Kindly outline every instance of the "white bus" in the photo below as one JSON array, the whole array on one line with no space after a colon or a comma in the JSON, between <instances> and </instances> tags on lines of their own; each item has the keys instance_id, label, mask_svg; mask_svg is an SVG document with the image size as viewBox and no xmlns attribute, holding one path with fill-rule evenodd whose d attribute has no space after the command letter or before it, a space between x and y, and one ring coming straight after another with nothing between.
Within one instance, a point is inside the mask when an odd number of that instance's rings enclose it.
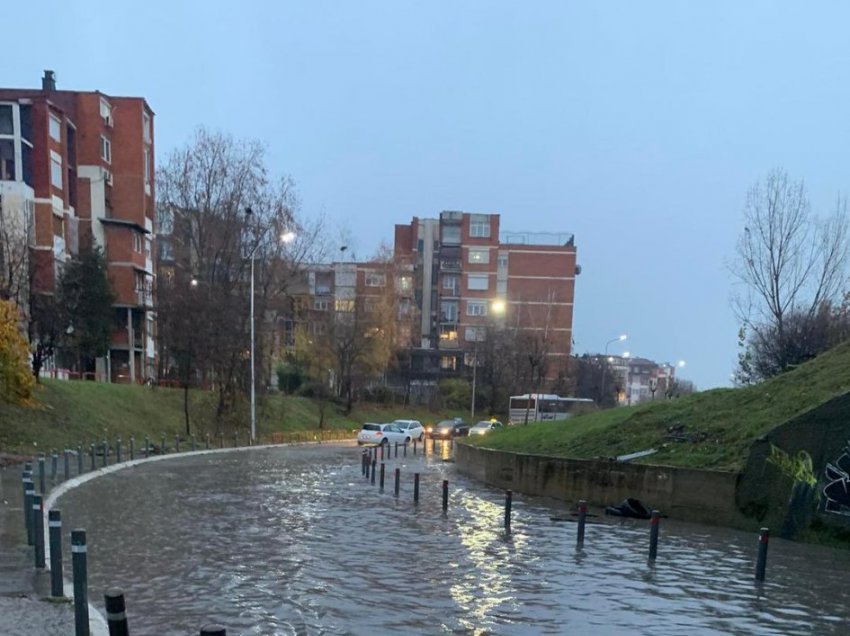
<instances>
[{"instance_id":1,"label":"white bus","mask_svg":"<svg viewBox=\"0 0 850 636\"><path fill-rule=\"evenodd\" d=\"M577 411L582 412L595 403L592 399L584 398L569 398L551 394L526 394L509 397L509 414L510 422L515 425L530 422L565 420L574 415Z\"/></svg>"}]
</instances>

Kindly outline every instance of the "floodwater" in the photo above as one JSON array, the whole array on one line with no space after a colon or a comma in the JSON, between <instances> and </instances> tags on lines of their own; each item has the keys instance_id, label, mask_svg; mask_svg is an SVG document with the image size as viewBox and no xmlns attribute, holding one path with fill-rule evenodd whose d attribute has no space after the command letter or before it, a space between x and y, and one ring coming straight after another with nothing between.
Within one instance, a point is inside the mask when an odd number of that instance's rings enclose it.
<instances>
[{"instance_id":1,"label":"floodwater","mask_svg":"<svg viewBox=\"0 0 850 636\"><path fill-rule=\"evenodd\" d=\"M65 528L84 527L88 530L90 598L102 607L103 590L114 585L125 591L132 634L197 634L204 623L219 622L232 634L748 634L842 634L850 632L850 552L771 540L766 583L757 586L752 580L757 543L755 534L663 520L657 564L647 565L649 522L596 517L588 524L584 549L575 549L576 524L550 520L568 514L564 503L514 495L511 535L503 530L504 494L458 475L453 464L433 455L388 460L385 492L361 475L359 448L346 444L290 447L173 459L130 468L90 482L64 495L59 502ZM449 511L444 518L441 508L442 479L450 480ZM419 506L413 503L413 472L422 472ZM401 492L397 500L393 493L393 470L401 468Z\"/></svg>"}]
</instances>

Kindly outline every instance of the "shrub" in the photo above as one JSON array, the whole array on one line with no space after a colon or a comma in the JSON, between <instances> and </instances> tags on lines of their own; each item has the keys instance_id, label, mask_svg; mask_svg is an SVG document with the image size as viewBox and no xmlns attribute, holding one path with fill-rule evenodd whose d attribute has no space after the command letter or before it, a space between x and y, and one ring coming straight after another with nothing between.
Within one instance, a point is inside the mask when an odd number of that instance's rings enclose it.
<instances>
[{"instance_id":1,"label":"shrub","mask_svg":"<svg viewBox=\"0 0 850 636\"><path fill-rule=\"evenodd\" d=\"M30 401L35 380L29 366L29 349L26 341L19 329L19 321L20 317L16 305L10 301L0 301L0 401L17 405L25 405Z\"/></svg>"}]
</instances>

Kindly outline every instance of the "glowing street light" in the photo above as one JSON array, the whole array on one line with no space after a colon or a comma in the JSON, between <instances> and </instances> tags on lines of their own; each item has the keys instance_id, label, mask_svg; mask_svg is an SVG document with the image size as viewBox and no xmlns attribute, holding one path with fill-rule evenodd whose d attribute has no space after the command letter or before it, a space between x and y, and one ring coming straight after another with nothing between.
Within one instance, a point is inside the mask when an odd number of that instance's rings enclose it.
<instances>
[{"instance_id":1,"label":"glowing street light","mask_svg":"<svg viewBox=\"0 0 850 636\"><path fill-rule=\"evenodd\" d=\"M606 342L604 354L606 362L608 359L608 349L611 344L615 342L621 342L627 340L627 334L622 334L614 338L613 338ZM605 391L607 364L603 364L603 370L600 393L600 402L605 398ZM623 357L628 357L628 352L625 352Z\"/></svg>"}]
</instances>

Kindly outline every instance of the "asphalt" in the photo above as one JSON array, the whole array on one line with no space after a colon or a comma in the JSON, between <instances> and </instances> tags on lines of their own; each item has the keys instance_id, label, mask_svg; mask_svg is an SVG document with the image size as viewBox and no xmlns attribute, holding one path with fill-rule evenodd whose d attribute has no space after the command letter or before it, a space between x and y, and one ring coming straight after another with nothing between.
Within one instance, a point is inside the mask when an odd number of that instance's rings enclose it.
<instances>
[{"instance_id":1,"label":"asphalt","mask_svg":"<svg viewBox=\"0 0 850 636\"><path fill-rule=\"evenodd\" d=\"M66 636L74 632L74 617L72 599L51 600L49 596L50 586L50 574L48 570L36 570L34 562L33 548L27 546L22 507L23 494L21 484L21 474L24 464L13 464L0 468L0 633L4 636ZM96 623L92 622L93 633L97 633Z\"/></svg>"}]
</instances>

